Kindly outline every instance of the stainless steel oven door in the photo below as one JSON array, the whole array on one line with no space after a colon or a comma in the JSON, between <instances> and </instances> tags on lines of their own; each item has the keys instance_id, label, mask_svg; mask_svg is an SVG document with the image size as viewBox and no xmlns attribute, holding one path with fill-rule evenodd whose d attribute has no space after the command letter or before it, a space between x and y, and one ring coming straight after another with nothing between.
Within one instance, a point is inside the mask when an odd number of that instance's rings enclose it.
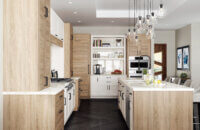
<instances>
[{"instance_id":1,"label":"stainless steel oven door","mask_svg":"<svg viewBox=\"0 0 200 130\"><path fill-rule=\"evenodd\" d=\"M147 61L140 61L139 66L140 68L144 69L148 69L149 67L149 62Z\"/></svg>"},{"instance_id":2,"label":"stainless steel oven door","mask_svg":"<svg viewBox=\"0 0 200 130\"><path fill-rule=\"evenodd\" d=\"M139 61L135 60L131 60L130 62L129 60L129 69L132 69L139 68Z\"/></svg>"}]
</instances>

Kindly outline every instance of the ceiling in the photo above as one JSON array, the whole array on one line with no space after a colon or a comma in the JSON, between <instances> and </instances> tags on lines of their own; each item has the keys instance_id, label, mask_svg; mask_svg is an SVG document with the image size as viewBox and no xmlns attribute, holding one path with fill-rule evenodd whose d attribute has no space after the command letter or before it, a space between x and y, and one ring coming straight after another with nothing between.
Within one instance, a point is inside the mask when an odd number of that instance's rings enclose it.
<instances>
[{"instance_id":1,"label":"ceiling","mask_svg":"<svg viewBox=\"0 0 200 130\"><path fill-rule=\"evenodd\" d=\"M64 22L68 22L72 23L74 26L128 26L129 21L128 17L129 7L129 0L51 0L51 5L52 7L61 18ZM164 5L168 6L167 7L167 12L165 17L161 19L158 20L158 24L156 24L155 28L158 29L163 29L172 30L177 29L191 23L200 22L200 0L164 0ZM158 7L161 0L153 0L154 2L154 9L155 11ZM133 0L131 0L131 4L133 7ZM133 17L134 19L133 15L131 20L133 24ZM73 2L70 5L69 2ZM141 8L141 11L145 10Z\"/></svg>"}]
</instances>

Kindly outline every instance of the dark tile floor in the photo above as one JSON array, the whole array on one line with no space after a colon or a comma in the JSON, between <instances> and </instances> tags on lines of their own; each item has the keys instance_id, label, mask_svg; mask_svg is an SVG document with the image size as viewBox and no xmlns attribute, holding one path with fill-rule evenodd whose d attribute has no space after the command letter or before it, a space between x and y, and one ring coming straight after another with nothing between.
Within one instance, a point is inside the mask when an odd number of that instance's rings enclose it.
<instances>
[{"instance_id":1,"label":"dark tile floor","mask_svg":"<svg viewBox=\"0 0 200 130\"><path fill-rule=\"evenodd\" d=\"M128 130L126 123L123 118L118 108L117 102L118 101L113 99L109 99L107 100L82 100L81 102L80 109L78 112L74 112L65 126L65 130Z\"/></svg>"}]
</instances>

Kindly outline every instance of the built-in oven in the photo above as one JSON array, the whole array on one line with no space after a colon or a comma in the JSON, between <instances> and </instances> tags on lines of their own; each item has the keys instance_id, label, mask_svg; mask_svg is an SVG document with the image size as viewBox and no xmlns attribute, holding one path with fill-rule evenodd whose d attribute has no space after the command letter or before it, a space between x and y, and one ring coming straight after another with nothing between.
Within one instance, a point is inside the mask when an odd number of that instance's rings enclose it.
<instances>
[{"instance_id":1,"label":"built-in oven","mask_svg":"<svg viewBox=\"0 0 200 130\"><path fill-rule=\"evenodd\" d=\"M129 78L138 77L142 77L143 73L143 69L149 69L150 67L150 58L147 56L130 56L129 59Z\"/></svg>"}]
</instances>

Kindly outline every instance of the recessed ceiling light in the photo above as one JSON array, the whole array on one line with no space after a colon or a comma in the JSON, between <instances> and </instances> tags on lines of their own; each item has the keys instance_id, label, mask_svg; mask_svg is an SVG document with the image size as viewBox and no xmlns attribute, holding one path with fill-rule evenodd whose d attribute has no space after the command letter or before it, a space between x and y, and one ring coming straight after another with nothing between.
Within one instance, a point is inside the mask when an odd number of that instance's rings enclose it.
<instances>
[{"instance_id":1,"label":"recessed ceiling light","mask_svg":"<svg viewBox=\"0 0 200 130\"><path fill-rule=\"evenodd\" d=\"M81 21L79 20L76 22L81 23Z\"/></svg>"},{"instance_id":2,"label":"recessed ceiling light","mask_svg":"<svg viewBox=\"0 0 200 130\"><path fill-rule=\"evenodd\" d=\"M73 14L77 14L76 10L75 12L74 10Z\"/></svg>"},{"instance_id":3,"label":"recessed ceiling light","mask_svg":"<svg viewBox=\"0 0 200 130\"><path fill-rule=\"evenodd\" d=\"M111 21L111 23L114 23L116 21Z\"/></svg>"},{"instance_id":4,"label":"recessed ceiling light","mask_svg":"<svg viewBox=\"0 0 200 130\"><path fill-rule=\"evenodd\" d=\"M69 1L68 4L72 4L72 1Z\"/></svg>"}]
</instances>

